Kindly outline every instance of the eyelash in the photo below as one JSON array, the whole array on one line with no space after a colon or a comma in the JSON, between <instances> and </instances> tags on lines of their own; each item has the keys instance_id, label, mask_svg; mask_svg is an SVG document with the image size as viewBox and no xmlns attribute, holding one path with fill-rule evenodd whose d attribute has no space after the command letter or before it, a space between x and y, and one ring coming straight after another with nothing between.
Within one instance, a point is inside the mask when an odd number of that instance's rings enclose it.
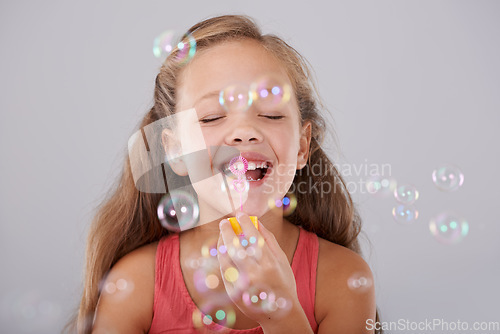
<instances>
[{"instance_id":1,"label":"eyelash","mask_svg":"<svg viewBox=\"0 0 500 334\"><path fill-rule=\"evenodd\" d=\"M262 116L272 120L279 120L284 118L284 116L278 115L278 116L262 115Z\"/></svg>"},{"instance_id":2,"label":"eyelash","mask_svg":"<svg viewBox=\"0 0 500 334\"><path fill-rule=\"evenodd\" d=\"M201 119L200 122L205 124L208 123L219 120L225 117L226 116L219 116L217 117ZM263 117L267 118L271 120L279 120L284 118L286 116L277 115L279 116L265 115L260 115Z\"/></svg>"},{"instance_id":3,"label":"eyelash","mask_svg":"<svg viewBox=\"0 0 500 334\"><path fill-rule=\"evenodd\" d=\"M215 121L221 119L226 116L217 116L219 117L214 117L210 118L200 119L200 122L203 123L207 123Z\"/></svg>"}]
</instances>

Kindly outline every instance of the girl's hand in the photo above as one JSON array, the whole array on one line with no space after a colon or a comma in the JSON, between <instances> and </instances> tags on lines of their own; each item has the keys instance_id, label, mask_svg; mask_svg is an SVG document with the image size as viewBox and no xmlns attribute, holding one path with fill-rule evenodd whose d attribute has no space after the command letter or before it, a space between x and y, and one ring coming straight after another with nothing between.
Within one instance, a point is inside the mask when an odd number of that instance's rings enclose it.
<instances>
[{"instance_id":1,"label":"girl's hand","mask_svg":"<svg viewBox=\"0 0 500 334\"><path fill-rule=\"evenodd\" d=\"M235 234L228 219L222 220L220 224L220 234L218 242L218 259L220 264L221 274L227 293L236 306L247 316L260 324L283 317L291 310L297 310L297 305L301 310L297 295L295 277L286 255L282 250L272 233L259 223L259 231L255 228L248 215L239 213L237 218L243 232L239 237Z\"/></svg>"}]
</instances>

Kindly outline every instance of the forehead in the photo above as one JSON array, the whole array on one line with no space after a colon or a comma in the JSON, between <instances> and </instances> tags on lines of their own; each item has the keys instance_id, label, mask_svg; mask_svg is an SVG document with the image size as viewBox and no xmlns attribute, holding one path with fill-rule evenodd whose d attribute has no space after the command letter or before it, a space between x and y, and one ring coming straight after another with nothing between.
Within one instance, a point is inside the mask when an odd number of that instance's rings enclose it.
<instances>
[{"instance_id":1,"label":"forehead","mask_svg":"<svg viewBox=\"0 0 500 334\"><path fill-rule=\"evenodd\" d=\"M272 75L279 78L285 82L291 84L283 65L268 51L260 44L256 41L250 40L223 42L222 43L204 50L197 54L194 58L181 72L178 83L178 106L181 110L191 108L196 100L200 97L211 92L217 92L232 84L250 85L255 80L265 75Z\"/></svg>"}]
</instances>

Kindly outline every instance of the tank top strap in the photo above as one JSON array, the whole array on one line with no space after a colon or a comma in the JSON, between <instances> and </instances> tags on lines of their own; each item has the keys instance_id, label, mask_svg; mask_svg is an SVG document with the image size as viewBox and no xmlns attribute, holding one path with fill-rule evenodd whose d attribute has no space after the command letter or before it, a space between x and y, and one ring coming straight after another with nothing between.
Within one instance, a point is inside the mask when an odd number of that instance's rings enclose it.
<instances>
[{"instance_id":1,"label":"tank top strap","mask_svg":"<svg viewBox=\"0 0 500 334\"><path fill-rule=\"evenodd\" d=\"M156 253L155 281L155 285L153 309L153 318L149 333L182 333L180 334L194 333L186 325L192 323L192 311L185 302L184 291L178 285L183 283L178 281L180 276L182 280L182 275L179 258L179 234L172 234L163 238L159 241Z\"/></svg>"},{"instance_id":2,"label":"tank top strap","mask_svg":"<svg viewBox=\"0 0 500 334\"><path fill-rule=\"evenodd\" d=\"M292 269L296 280L297 292L300 303L305 312L311 326L314 332L319 328L315 318L314 312L316 285L316 278L319 249L319 243L317 235L302 228L300 228L299 240L293 257L292 265Z\"/></svg>"}]
</instances>

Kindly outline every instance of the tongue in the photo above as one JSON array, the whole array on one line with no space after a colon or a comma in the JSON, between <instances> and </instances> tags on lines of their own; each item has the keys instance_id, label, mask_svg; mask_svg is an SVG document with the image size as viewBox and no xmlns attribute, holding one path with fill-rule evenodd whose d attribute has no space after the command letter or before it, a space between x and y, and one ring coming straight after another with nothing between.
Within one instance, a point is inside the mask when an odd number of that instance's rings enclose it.
<instances>
[{"instance_id":1,"label":"tongue","mask_svg":"<svg viewBox=\"0 0 500 334\"><path fill-rule=\"evenodd\" d=\"M256 169L254 170L248 170L245 175L246 175L247 180L257 180L261 179L263 175L261 169Z\"/></svg>"}]
</instances>

